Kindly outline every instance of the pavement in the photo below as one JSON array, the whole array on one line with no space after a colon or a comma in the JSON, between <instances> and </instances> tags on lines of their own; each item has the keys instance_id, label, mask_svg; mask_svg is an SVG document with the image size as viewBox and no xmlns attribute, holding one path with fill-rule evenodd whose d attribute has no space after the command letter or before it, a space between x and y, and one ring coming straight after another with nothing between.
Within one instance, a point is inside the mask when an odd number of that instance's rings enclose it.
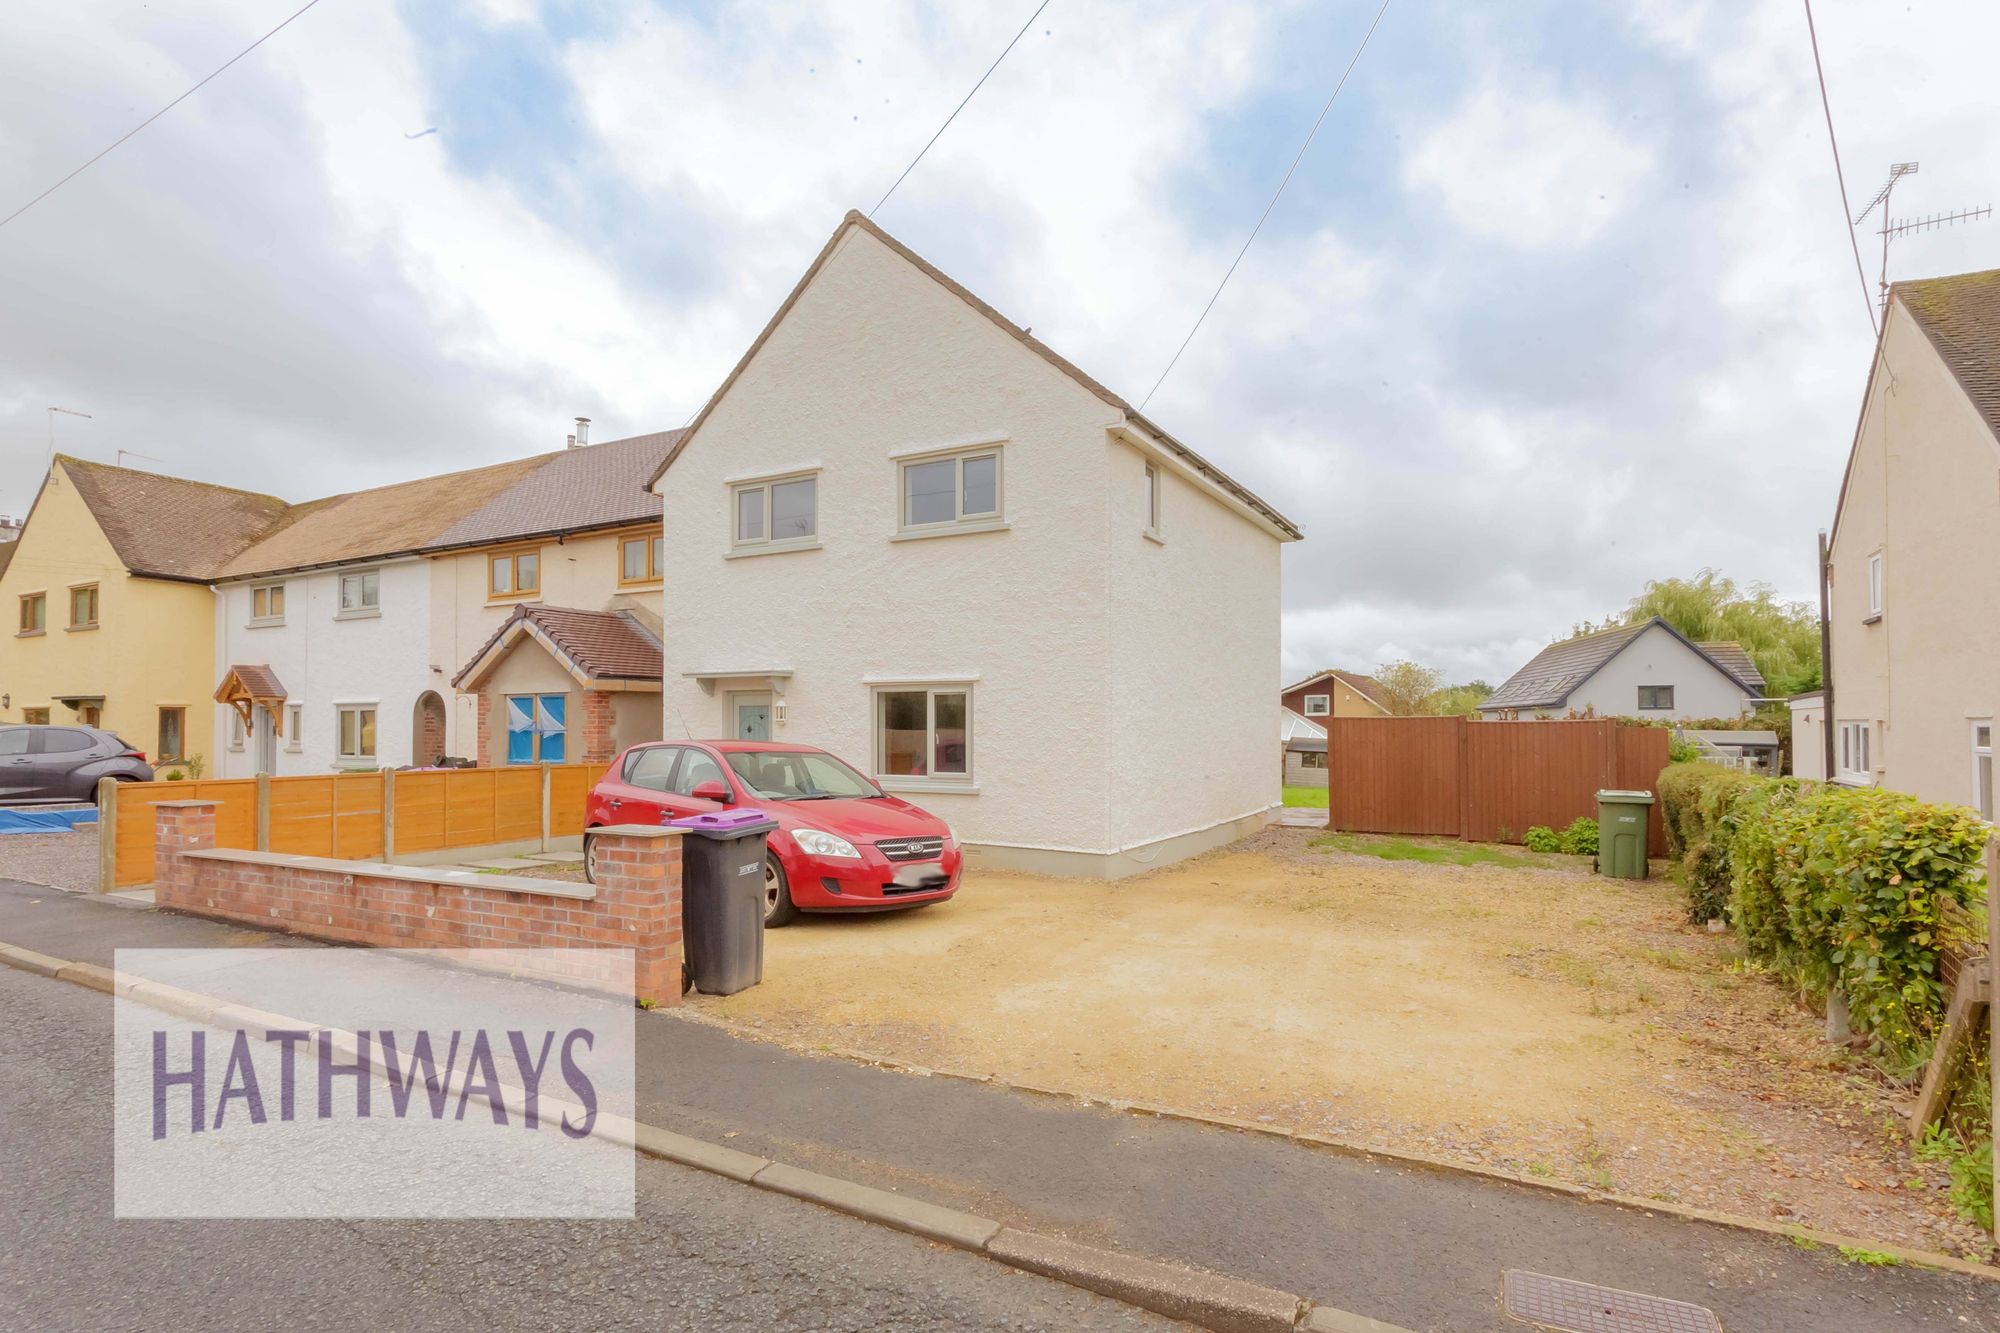
<instances>
[{"instance_id":1,"label":"pavement","mask_svg":"<svg viewBox=\"0 0 2000 1333\"><path fill-rule=\"evenodd\" d=\"M1771 1333L2000 1331L2000 1281L1953 1272L1849 1263L1832 1247L1804 1248L1785 1238L1389 1159L1336 1152L1285 1138L1126 1112L954 1078L919 1076L785 1050L668 1013L639 1015L639 1119L673 1131L994 1219L1010 1227L1223 1272L1415 1330L1516 1330L1497 1307L1501 1272L1521 1268L1712 1308L1727 1328ZM193 947L272 942L257 931L21 886L0 884L0 940L71 960L108 964L115 946Z\"/></svg>"},{"instance_id":2,"label":"pavement","mask_svg":"<svg viewBox=\"0 0 2000 1333\"><path fill-rule=\"evenodd\" d=\"M852 1330L1166 1330L1183 1326L1072 1287L699 1171L638 1157L637 1221L117 1221L112 1217L109 1006L105 996L55 980L0 967L0 1179L6 1186L8 1241L0 1250L0 1328L41 1330L328 1329Z\"/></svg>"}]
</instances>

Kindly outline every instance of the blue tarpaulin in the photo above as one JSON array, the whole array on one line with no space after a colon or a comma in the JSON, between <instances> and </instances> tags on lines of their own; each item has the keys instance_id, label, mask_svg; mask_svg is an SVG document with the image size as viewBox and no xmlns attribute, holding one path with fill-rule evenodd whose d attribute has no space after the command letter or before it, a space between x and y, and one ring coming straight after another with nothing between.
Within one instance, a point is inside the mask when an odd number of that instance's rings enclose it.
<instances>
[{"instance_id":1,"label":"blue tarpaulin","mask_svg":"<svg viewBox=\"0 0 2000 1333\"><path fill-rule=\"evenodd\" d=\"M50 810L27 808L0 808L0 834L66 832L78 824L95 824L99 813L92 808Z\"/></svg>"}]
</instances>

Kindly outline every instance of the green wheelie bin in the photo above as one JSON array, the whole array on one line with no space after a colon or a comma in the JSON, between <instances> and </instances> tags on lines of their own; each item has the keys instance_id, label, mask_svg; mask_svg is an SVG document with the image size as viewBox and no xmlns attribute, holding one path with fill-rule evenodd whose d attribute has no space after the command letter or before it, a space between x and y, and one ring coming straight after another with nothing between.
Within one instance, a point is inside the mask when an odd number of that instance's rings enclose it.
<instances>
[{"instance_id":1,"label":"green wheelie bin","mask_svg":"<svg viewBox=\"0 0 2000 1333\"><path fill-rule=\"evenodd\" d=\"M1656 797L1649 791L1602 790L1597 793L1599 833L1598 873L1610 877L1644 880L1648 875L1647 845L1649 813Z\"/></svg>"}]
</instances>

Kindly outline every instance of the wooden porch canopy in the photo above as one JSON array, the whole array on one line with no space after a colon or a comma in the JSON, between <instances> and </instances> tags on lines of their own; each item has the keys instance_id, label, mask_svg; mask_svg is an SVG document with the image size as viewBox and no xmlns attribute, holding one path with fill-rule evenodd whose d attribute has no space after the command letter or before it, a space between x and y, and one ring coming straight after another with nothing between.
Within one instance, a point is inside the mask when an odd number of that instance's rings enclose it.
<instances>
[{"instance_id":1,"label":"wooden porch canopy","mask_svg":"<svg viewBox=\"0 0 2000 1333\"><path fill-rule=\"evenodd\" d=\"M242 718L246 731L254 729L254 709L261 706L271 716L273 735L283 738L284 705L288 694L270 666L266 665L232 665L223 678L214 696L216 701L234 708Z\"/></svg>"}]
</instances>

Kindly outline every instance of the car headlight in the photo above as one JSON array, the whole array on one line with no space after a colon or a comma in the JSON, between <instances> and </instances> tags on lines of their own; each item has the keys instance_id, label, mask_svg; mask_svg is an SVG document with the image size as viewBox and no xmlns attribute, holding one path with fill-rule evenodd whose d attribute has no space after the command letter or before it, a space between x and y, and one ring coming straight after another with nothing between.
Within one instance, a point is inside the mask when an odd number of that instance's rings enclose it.
<instances>
[{"instance_id":1,"label":"car headlight","mask_svg":"<svg viewBox=\"0 0 2000 1333\"><path fill-rule=\"evenodd\" d=\"M947 825L943 839L943 845L946 850L957 850L959 845L958 840L953 829Z\"/></svg>"},{"instance_id":2,"label":"car headlight","mask_svg":"<svg viewBox=\"0 0 2000 1333\"><path fill-rule=\"evenodd\" d=\"M860 854L851 842L834 834L814 829L795 829L791 835L794 842L805 853L821 857L841 859L859 859Z\"/></svg>"}]
</instances>

